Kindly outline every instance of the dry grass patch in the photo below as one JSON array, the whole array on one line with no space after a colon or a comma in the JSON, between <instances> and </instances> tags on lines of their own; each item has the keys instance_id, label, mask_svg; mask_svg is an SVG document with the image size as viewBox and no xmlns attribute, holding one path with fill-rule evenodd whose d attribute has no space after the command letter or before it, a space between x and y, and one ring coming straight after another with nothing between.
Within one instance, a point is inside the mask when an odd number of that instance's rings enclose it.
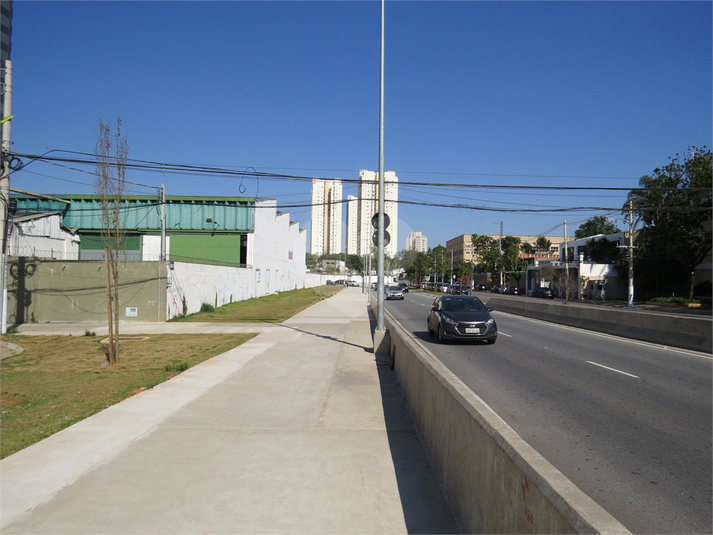
<instances>
[{"instance_id":1,"label":"dry grass patch","mask_svg":"<svg viewBox=\"0 0 713 535\"><path fill-rule=\"evenodd\" d=\"M22 353L3 359L0 363L1 382L0 391L0 457L4 458L120 401L167 380L188 368L245 342L257 334L173 334L169 335L150 335L145 339L121 343L119 361L115 366L107 366L106 347L95 337L6 335L4 340L25 348Z\"/></svg>"}]
</instances>

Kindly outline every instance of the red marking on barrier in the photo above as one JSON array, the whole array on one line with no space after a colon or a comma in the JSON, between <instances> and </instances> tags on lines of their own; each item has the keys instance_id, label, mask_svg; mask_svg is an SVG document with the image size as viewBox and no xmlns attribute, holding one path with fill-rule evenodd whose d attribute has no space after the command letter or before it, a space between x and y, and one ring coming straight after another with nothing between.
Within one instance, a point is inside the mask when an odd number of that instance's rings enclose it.
<instances>
[{"instance_id":1,"label":"red marking on barrier","mask_svg":"<svg viewBox=\"0 0 713 535\"><path fill-rule=\"evenodd\" d=\"M524 483L521 483L521 486L523 495L523 499L526 499L526 491L529 490L529 486L527 476Z\"/></svg>"},{"instance_id":2,"label":"red marking on barrier","mask_svg":"<svg viewBox=\"0 0 713 535\"><path fill-rule=\"evenodd\" d=\"M534 524L533 516L532 512L528 509L526 507L525 512L525 516L529 522L529 523Z\"/></svg>"}]
</instances>

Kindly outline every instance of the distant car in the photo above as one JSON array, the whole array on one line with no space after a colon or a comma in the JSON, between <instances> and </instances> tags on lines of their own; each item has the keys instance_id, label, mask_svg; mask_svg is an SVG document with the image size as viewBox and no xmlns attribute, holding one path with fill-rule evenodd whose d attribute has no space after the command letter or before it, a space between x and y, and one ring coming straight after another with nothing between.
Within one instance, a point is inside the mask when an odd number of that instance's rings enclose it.
<instances>
[{"instance_id":1,"label":"distant car","mask_svg":"<svg viewBox=\"0 0 713 535\"><path fill-rule=\"evenodd\" d=\"M468 295L470 292L469 285L462 283L456 283L450 286L450 293L454 295Z\"/></svg>"},{"instance_id":2,"label":"distant car","mask_svg":"<svg viewBox=\"0 0 713 535\"><path fill-rule=\"evenodd\" d=\"M352 280L348 280L347 283L348 286L353 287L358 287L359 285L360 284L356 281Z\"/></svg>"},{"instance_id":3,"label":"distant car","mask_svg":"<svg viewBox=\"0 0 713 535\"><path fill-rule=\"evenodd\" d=\"M554 293L551 288L541 287L537 287L532 292L532 297L548 298L553 299L554 297Z\"/></svg>"},{"instance_id":4,"label":"distant car","mask_svg":"<svg viewBox=\"0 0 713 535\"><path fill-rule=\"evenodd\" d=\"M409 288L408 284L402 282L398 285L402 290L404 293L408 293L409 292Z\"/></svg>"},{"instance_id":5,"label":"distant car","mask_svg":"<svg viewBox=\"0 0 713 535\"><path fill-rule=\"evenodd\" d=\"M439 342L444 343L448 340L485 340L489 344L495 344L497 337L497 326L495 321L489 313L494 309L488 308L476 296L452 295L439 297L434 300L429 313L427 322L429 335L438 337Z\"/></svg>"},{"instance_id":6,"label":"distant car","mask_svg":"<svg viewBox=\"0 0 713 535\"><path fill-rule=\"evenodd\" d=\"M371 290L377 290L378 285L376 282L371 284Z\"/></svg>"},{"instance_id":7,"label":"distant car","mask_svg":"<svg viewBox=\"0 0 713 535\"><path fill-rule=\"evenodd\" d=\"M386 300L393 299L397 299L404 300L404 295L402 289L397 285L392 285L385 288L385 296L384 296Z\"/></svg>"},{"instance_id":8,"label":"distant car","mask_svg":"<svg viewBox=\"0 0 713 535\"><path fill-rule=\"evenodd\" d=\"M512 286L507 289L507 293L511 295L521 295L522 292L521 291L519 287L515 286Z\"/></svg>"},{"instance_id":9,"label":"distant car","mask_svg":"<svg viewBox=\"0 0 713 535\"><path fill-rule=\"evenodd\" d=\"M475 284L474 289L474 290L479 291L486 291L487 288L485 284Z\"/></svg>"},{"instance_id":10,"label":"distant car","mask_svg":"<svg viewBox=\"0 0 713 535\"><path fill-rule=\"evenodd\" d=\"M504 293L504 291L507 287L508 286L502 285L503 286L497 285L496 285L491 288L491 293Z\"/></svg>"}]
</instances>

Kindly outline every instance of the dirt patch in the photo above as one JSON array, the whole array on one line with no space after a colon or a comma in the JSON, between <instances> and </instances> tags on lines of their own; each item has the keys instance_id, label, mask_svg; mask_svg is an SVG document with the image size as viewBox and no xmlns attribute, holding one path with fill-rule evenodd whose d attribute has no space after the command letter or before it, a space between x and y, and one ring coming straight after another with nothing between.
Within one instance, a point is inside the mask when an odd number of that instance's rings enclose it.
<instances>
[{"instance_id":1,"label":"dirt patch","mask_svg":"<svg viewBox=\"0 0 713 535\"><path fill-rule=\"evenodd\" d=\"M3 341L0 341L0 360L22 353L25 349L16 344Z\"/></svg>"},{"instance_id":2,"label":"dirt patch","mask_svg":"<svg viewBox=\"0 0 713 535\"><path fill-rule=\"evenodd\" d=\"M150 337L146 336L142 337L123 337L119 336L119 342L123 342L140 341L149 339ZM109 343L109 339L108 337L106 338L101 340L100 343L104 344Z\"/></svg>"}]
</instances>

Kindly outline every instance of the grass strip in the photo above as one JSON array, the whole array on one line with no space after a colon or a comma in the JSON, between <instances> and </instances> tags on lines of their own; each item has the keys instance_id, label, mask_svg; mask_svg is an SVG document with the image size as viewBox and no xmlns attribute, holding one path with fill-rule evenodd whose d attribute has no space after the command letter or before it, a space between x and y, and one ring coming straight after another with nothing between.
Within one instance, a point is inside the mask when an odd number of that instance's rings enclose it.
<instances>
[{"instance_id":1,"label":"grass strip","mask_svg":"<svg viewBox=\"0 0 713 535\"><path fill-rule=\"evenodd\" d=\"M204 311L184 316L177 316L169 321L236 323L246 322L257 323L279 323L289 318L319 301L330 297L343 289L343 287L326 285L319 287L282 292L267 296L234 302L209 311L210 307L206 306L202 307Z\"/></svg>"},{"instance_id":2,"label":"grass strip","mask_svg":"<svg viewBox=\"0 0 713 535\"><path fill-rule=\"evenodd\" d=\"M114 366L107 366L106 347L98 337L46 336L7 335L3 340L23 347L23 352L0 361L0 410L0 458L4 458L104 409L144 390L152 388L187 369L243 343L257 334L183 334L148 335L147 339L120 343L119 362Z\"/></svg>"}]
</instances>

